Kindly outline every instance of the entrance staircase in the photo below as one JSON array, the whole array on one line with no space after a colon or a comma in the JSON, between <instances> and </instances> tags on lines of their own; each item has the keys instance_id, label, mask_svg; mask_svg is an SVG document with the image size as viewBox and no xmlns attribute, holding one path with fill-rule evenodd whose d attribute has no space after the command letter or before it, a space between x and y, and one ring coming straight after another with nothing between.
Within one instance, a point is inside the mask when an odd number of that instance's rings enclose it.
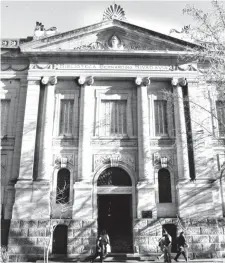
<instances>
[{"instance_id":1,"label":"entrance staircase","mask_svg":"<svg viewBox=\"0 0 225 263\"><path fill-rule=\"evenodd\" d=\"M104 262L108 263L112 262L113 263L121 263L125 262L130 263L134 263L155 262L160 263L164 262L163 258L159 260L158 261L157 256L160 254L153 254L145 256L145 255L134 254L114 253L110 253L104 260ZM83 256L75 258L70 258L60 257L56 259L51 259L50 258L49 263L54 263L58 262L63 263L70 263L75 262L79 263L86 262L90 263L91 261L90 257L85 257ZM219 258L217 259L214 258L210 259L191 259L187 262L192 263L225 263L225 258ZM185 261L181 255L179 259L178 258L178 262L185 262ZM172 263L176 263L173 259L174 258L176 254L172 253ZM100 263L100 259L98 258L93 262ZM37 263L44 263L44 261L42 260L38 260Z\"/></svg>"}]
</instances>

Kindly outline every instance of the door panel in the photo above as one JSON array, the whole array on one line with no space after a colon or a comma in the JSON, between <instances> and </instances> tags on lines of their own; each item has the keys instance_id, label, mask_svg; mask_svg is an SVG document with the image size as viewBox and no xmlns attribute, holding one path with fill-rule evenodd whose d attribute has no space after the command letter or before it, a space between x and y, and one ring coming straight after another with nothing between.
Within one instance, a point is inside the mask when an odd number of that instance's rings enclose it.
<instances>
[{"instance_id":1,"label":"door panel","mask_svg":"<svg viewBox=\"0 0 225 263\"><path fill-rule=\"evenodd\" d=\"M117 195L98 195L98 229L100 233L103 228L108 232L112 248L112 252L117 253L133 253L133 244L132 221L132 195L123 195L119 194Z\"/></svg>"}]
</instances>

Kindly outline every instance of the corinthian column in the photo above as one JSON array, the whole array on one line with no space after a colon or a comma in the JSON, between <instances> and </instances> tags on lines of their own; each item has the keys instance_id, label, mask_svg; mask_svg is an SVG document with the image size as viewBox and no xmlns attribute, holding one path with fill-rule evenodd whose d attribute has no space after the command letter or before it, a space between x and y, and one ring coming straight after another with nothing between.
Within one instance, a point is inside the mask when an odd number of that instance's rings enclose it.
<instances>
[{"instance_id":1,"label":"corinthian column","mask_svg":"<svg viewBox=\"0 0 225 263\"><path fill-rule=\"evenodd\" d=\"M172 82L174 97L175 115L176 137L177 155L178 171L178 175L180 179L190 179L189 164L188 152L187 137L185 120L183 96L182 87L187 85L186 80L183 78L178 79L174 78L173 77Z\"/></svg>"},{"instance_id":2,"label":"corinthian column","mask_svg":"<svg viewBox=\"0 0 225 263\"><path fill-rule=\"evenodd\" d=\"M92 97L93 92L90 86L94 83L94 77L80 77L77 82L81 85L80 96L80 112L79 135L79 140L78 163L78 179L81 181L91 181L91 167L92 163L91 146L91 140L93 120L93 110L94 112L93 105L93 95Z\"/></svg>"},{"instance_id":3,"label":"corinthian column","mask_svg":"<svg viewBox=\"0 0 225 263\"><path fill-rule=\"evenodd\" d=\"M148 78L138 78L140 77L136 78L135 82L138 88L137 94L138 100L138 146L139 168L139 180L142 181L146 181L153 182L152 157L151 159L149 140L149 113L148 100L147 89L150 84L150 79Z\"/></svg>"},{"instance_id":4,"label":"corinthian column","mask_svg":"<svg viewBox=\"0 0 225 263\"><path fill-rule=\"evenodd\" d=\"M38 180L49 180L52 173L52 168L51 164L52 160L52 151L51 153L52 145L52 136L53 128L54 106L55 90L55 86L57 83L57 77L53 76L55 77L44 77L40 80L45 87L44 99L43 108L43 112L42 129L40 141L40 151L38 169Z\"/></svg>"}]
</instances>

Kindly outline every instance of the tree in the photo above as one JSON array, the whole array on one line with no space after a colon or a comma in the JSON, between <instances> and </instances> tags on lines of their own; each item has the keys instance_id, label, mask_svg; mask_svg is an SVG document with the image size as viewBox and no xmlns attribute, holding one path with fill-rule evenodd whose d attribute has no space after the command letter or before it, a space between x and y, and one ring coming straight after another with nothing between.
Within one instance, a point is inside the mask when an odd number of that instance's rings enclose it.
<instances>
[{"instance_id":1,"label":"tree","mask_svg":"<svg viewBox=\"0 0 225 263\"><path fill-rule=\"evenodd\" d=\"M51 192L50 195L50 218L47 226L48 232L47 241L44 246L44 262L47 263L49 262L49 254L50 252L53 239L53 235L55 230L58 225L62 223L62 219L67 218L66 214L70 211L72 210L72 203L71 205L69 201L68 203L68 186L65 181L65 184L57 188L56 196L55 197L55 193ZM43 213L44 212L40 210L39 213L39 217L41 220ZM57 207L57 213L54 213L56 210Z\"/></svg>"},{"instance_id":2,"label":"tree","mask_svg":"<svg viewBox=\"0 0 225 263\"><path fill-rule=\"evenodd\" d=\"M187 51L190 51L190 55L187 56L188 58L197 62L201 70L202 75L207 83L211 83L215 84L220 91L222 96L224 96L225 86L224 88L225 76L225 9L222 2L216 0L212 0L212 8L209 13L206 13L202 10L197 8L193 6L188 5L183 9L183 13L192 17L196 23L192 25L188 25L183 27L180 31L173 29L172 28L171 33L175 32L179 34L184 38L196 44L196 47L192 48L187 47Z\"/></svg>"},{"instance_id":3,"label":"tree","mask_svg":"<svg viewBox=\"0 0 225 263\"><path fill-rule=\"evenodd\" d=\"M218 139L225 135L225 9L222 2L213 0L211 10L207 13L202 10L188 4L183 10L183 14L187 15L192 17L194 21L192 25L186 25L180 30L172 29L171 33L176 33L183 39L187 40L195 44L195 46L187 46L185 55L181 55L178 59L178 63L182 64L186 61L197 64L198 78L197 80L200 84L196 90L196 94L189 94L189 89L183 89L183 96L181 97L171 91L163 91L167 100L171 101L174 106L174 101L181 100L184 105L187 139L187 146L191 152L196 148L204 152L205 141L212 146L213 141ZM176 134L177 137L180 136L180 134Z\"/></svg>"},{"instance_id":4,"label":"tree","mask_svg":"<svg viewBox=\"0 0 225 263\"><path fill-rule=\"evenodd\" d=\"M187 54L180 57L180 61L187 60L197 63L199 72L199 81L204 81L207 85L203 95L201 96L210 101L215 97L219 97L222 102L225 98L225 9L222 2L215 0L211 1L212 7L209 13L206 13L194 6L188 5L183 9L183 14L191 16L195 22L193 25L185 25L180 31L173 29L169 32L179 34L181 38L186 39L197 45L194 47L187 47ZM208 114L212 121L216 119L219 123L220 130L225 131L225 119L218 115L218 109L212 105L210 109L189 98L189 103L191 103L194 108ZM207 129L203 122L198 124L211 136L216 136L216 133ZM224 113L225 103L221 102L218 106Z\"/></svg>"}]
</instances>

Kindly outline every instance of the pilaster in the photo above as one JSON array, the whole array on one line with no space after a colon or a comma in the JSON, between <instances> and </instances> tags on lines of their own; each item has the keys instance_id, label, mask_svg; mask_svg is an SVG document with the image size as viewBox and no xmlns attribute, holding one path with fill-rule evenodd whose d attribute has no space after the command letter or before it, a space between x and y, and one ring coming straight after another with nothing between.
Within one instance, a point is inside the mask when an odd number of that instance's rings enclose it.
<instances>
[{"instance_id":1,"label":"pilaster","mask_svg":"<svg viewBox=\"0 0 225 263\"><path fill-rule=\"evenodd\" d=\"M157 218L156 204L155 195L155 191L153 183L154 181L153 165L152 158L150 151L149 132L149 110L147 90L150 83L150 79L146 77L147 78L136 78L135 82L138 89L137 93L138 115L138 144L139 176L139 181L137 187L137 214L138 218L144 217L144 213L148 213L151 218Z\"/></svg>"},{"instance_id":2,"label":"pilaster","mask_svg":"<svg viewBox=\"0 0 225 263\"><path fill-rule=\"evenodd\" d=\"M23 132L23 121L25 112L25 108L27 89L28 83L27 79L23 78L24 79L20 79L20 86L18 103L17 114L17 119L15 120L16 124L16 129L15 144L13 158L13 163L11 179L17 179L19 175L19 171L18 169L20 165L20 160L21 148Z\"/></svg>"},{"instance_id":3,"label":"pilaster","mask_svg":"<svg viewBox=\"0 0 225 263\"><path fill-rule=\"evenodd\" d=\"M93 126L93 115L94 111L93 98L93 91L91 86L94 82L94 78L90 76L91 77L84 77L82 76L77 80L81 87L80 98L80 114L79 137L78 164L78 178L79 182L74 183L74 191L73 214L72 218L83 218L88 219L92 217L92 195L91 197L92 189L91 180L92 162L91 141L91 137L93 133L92 124Z\"/></svg>"},{"instance_id":4,"label":"pilaster","mask_svg":"<svg viewBox=\"0 0 225 263\"><path fill-rule=\"evenodd\" d=\"M153 184L153 173L152 158L150 153L149 132L149 117L147 89L150 84L150 79L148 78L136 78L135 82L137 86L138 90L137 94L138 106L138 149L139 171L139 180L142 181L148 181Z\"/></svg>"},{"instance_id":5,"label":"pilaster","mask_svg":"<svg viewBox=\"0 0 225 263\"><path fill-rule=\"evenodd\" d=\"M91 167L92 163L91 148L90 150L91 144L91 137L92 133L93 117L94 108L93 103L93 91L91 86L94 82L94 77L80 77L77 82L81 85L80 100L80 115L79 136L79 140L78 163L78 180L81 181L86 181L86 182L91 180Z\"/></svg>"},{"instance_id":6,"label":"pilaster","mask_svg":"<svg viewBox=\"0 0 225 263\"><path fill-rule=\"evenodd\" d=\"M182 180L190 180L189 162L188 155L187 135L186 128L184 110L184 105L182 87L187 85L186 80L183 78L178 79L174 78L172 80L173 91L174 95L175 113L176 138L177 155L178 173L178 178Z\"/></svg>"},{"instance_id":7,"label":"pilaster","mask_svg":"<svg viewBox=\"0 0 225 263\"><path fill-rule=\"evenodd\" d=\"M27 91L25 111L24 120L23 131L22 144L20 164L19 175L19 180L27 180L32 181L33 177L34 155L35 151L36 133L39 103L40 85L40 78L38 77L34 78L28 77Z\"/></svg>"},{"instance_id":8,"label":"pilaster","mask_svg":"<svg viewBox=\"0 0 225 263\"><path fill-rule=\"evenodd\" d=\"M181 218L186 218L188 215L188 207L187 192L190 188L190 185L186 183L190 180L189 162L188 153L187 134L185 121L184 108L184 101L182 87L187 86L186 79L182 78L178 79L174 77L171 82L173 87L174 99L175 120L176 136L177 160L178 181L177 185L178 201L178 213Z\"/></svg>"},{"instance_id":9,"label":"pilaster","mask_svg":"<svg viewBox=\"0 0 225 263\"><path fill-rule=\"evenodd\" d=\"M38 114L39 106L40 84L40 77L28 77L27 90L25 110L24 119L22 139L21 155L18 180L15 186L15 202L13 208L12 215L12 219L28 219L32 213L32 204L31 202L32 198L33 176L34 159L35 151L36 135Z\"/></svg>"},{"instance_id":10,"label":"pilaster","mask_svg":"<svg viewBox=\"0 0 225 263\"><path fill-rule=\"evenodd\" d=\"M55 77L43 77L41 81L44 86L45 84L44 106L42 122L41 136L40 145L40 151L38 169L38 176L37 180L39 181L40 180L49 181L52 174L52 154L51 150L52 146L53 121L54 115L55 89L55 85L57 84L57 78Z\"/></svg>"}]
</instances>

